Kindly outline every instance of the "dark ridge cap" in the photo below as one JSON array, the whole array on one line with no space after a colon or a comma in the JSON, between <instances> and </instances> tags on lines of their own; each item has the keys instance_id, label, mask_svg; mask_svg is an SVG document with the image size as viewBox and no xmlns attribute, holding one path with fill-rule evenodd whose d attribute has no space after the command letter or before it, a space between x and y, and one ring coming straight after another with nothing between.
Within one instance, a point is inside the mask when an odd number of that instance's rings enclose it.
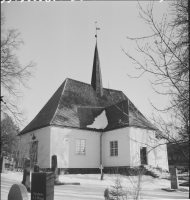
<instances>
[{"instance_id":1,"label":"dark ridge cap","mask_svg":"<svg viewBox=\"0 0 190 200\"><path fill-rule=\"evenodd\" d=\"M68 78L66 78L66 79L77 82L88 85L92 87L91 84L80 81L74 79ZM121 90L112 89L108 88L104 88L102 89L114 91L121 92L124 94Z\"/></svg>"},{"instance_id":2,"label":"dark ridge cap","mask_svg":"<svg viewBox=\"0 0 190 200\"><path fill-rule=\"evenodd\" d=\"M114 91L121 92L124 94L121 90L112 89L108 88L104 88L102 89Z\"/></svg>"},{"instance_id":3,"label":"dark ridge cap","mask_svg":"<svg viewBox=\"0 0 190 200\"><path fill-rule=\"evenodd\" d=\"M90 84L77 80L69 78L66 78L66 80L69 80L77 82L84 84L90 85Z\"/></svg>"},{"instance_id":4,"label":"dark ridge cap","mask_svg":"<svg viewBox=\"0 0 190 200\"><path fill-rule=\"evenodd\" d=\"M61 98L64 93L64 89L65 90L68 79L67 77L64 82L61 84L64 84L60 97L58 102L57 107L52 118L50 122L51 125L53 121L56 116L58 109L58 108L60 104ZM56 90L56 92L57 92L57 91ZM55 94L55 93L54 92L54 94Z\"/></svg>"}]
</instances>

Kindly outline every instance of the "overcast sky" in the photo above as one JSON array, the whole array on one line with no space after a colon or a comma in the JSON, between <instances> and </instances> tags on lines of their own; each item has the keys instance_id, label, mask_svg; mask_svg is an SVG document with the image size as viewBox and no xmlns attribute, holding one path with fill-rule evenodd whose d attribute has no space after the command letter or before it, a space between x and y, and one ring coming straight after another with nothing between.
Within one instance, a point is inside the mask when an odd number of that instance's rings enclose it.
<instances>
[{"instance_id":1,"label":"overcast sky","mask_svg":"<svg viewBox=\"0 0 190 200\"><path fill-rule=\"evenodd\" d=\"M28 63L32 60L37 63L35 73L35 77L31 79L28 84L30 88L29 90L23 89L24 98L21 104L21 108L26 110L27 119L27 123L32 120L66 78L70 78L91 84L91 79L95 42L95 21L100 29L98 32L98 46L103 82L104 87L113 89L122 90L125 94L148 119L153 111L149 102L149 98L158 108L163 108L167 104L167 99L162 96L156 95L149 83L149 75L145 75L139 79L133 79L127 76L127 74L136 76L141 73L134 68L134 64L130 61L122 51L122 47L129 52L136 56L135 44L127 40L125 36L133 37L137 37L151 34L150 30L146 24L138 16L139 11L137 7L137 1L115 1L95 2L92 1L88 2L17 2L5 3L1 4L1 11L4 12L6 20L5 24L7 28L15 28L19 30L25 43L18 52L20 62L24 65ZM154 14L158 21L162 17L163 13L167 13L167 1L160 2L155 2L154 9ZM146 7L148 1L140 1L142 6Z\"/></svg>"}]
</instances>

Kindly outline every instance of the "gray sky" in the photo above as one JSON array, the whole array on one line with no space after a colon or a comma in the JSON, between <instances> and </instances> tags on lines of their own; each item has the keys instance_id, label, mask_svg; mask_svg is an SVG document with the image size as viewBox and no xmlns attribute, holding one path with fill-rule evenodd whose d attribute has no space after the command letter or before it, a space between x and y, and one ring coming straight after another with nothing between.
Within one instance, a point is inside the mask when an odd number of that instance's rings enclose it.
<instances>
[{"instance_id":1,"label":"gray sky","mask_svg":"<svg viewBox=\"0 0 190 200\"><path fill-rule=\"evenodd\" d=\"M146 75L139 79L132 79L126 75L128 74L136 76L141 73L134 68L134 64L128 59L122 51L121 46L134 55L136 55L135 44L127 40L125 36L136 37L150 35L150 30L146 24L138 16L137 1L117 1L94 2L92 1L88 2L14 2L1 4L1 11L4 12L6 20L5 24L7 28L15 28L19 30L25 43L21 48L18 53L20 61L23 65L32 60L37 63L35 77L31 79L28 84L30 88L29 90L23 89L24 97L20 107L26 110L27 116L27 122L31 121L45 104L66 78L70 78L91 84L91 79L95 41L95 21L100 29L98 32L98 46L103 82L104 87L113 89L122 90L125 94L147 118L150 116L153 110L148 100L149 98L158 108L163 108L167 102L167 98L155 94L148 80L150 75ZM158 21L166 11L168 2L164 1L160 3L155 1L154 14ZM146 7L148 1L140 1L141 5Z\"/></svg>"}]
</instances>

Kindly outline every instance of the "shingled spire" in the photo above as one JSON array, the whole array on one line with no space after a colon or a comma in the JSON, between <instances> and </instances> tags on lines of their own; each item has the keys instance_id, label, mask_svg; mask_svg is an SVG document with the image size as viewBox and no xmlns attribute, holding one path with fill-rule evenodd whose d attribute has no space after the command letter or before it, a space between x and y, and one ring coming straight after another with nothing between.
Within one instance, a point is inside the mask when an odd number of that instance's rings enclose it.
<instances>
[{"instance_id":1,"label":"shingled spire","mask_svg":"<svg viewBox=\"0 0 190 200\"><path fill-rule=\"evenodd\" d=\"M103 95L103 90L102 79L100 66L100 62L98 53L97 42L96 43L94 55L93 68L92 75L91 84L93 88L96 92L98 95L102 97Z\"/></svg>"}]
</instances>

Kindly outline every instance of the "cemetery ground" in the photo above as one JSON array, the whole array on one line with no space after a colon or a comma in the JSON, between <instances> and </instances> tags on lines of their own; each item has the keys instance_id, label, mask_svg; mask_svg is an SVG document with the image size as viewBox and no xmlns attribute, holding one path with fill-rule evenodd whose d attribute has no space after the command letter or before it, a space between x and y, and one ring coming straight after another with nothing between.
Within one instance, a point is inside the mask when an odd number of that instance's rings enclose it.
<instances>
[{"instance_id":1,"label":"cemetery ground","mask_svg":"<svg viewBox=\"0 0 190 200\"><path fill-rule=\"evenodd\" d=\"M68 183L79 182L81 185L54 185L54 200L96 200L104 200L104 192L106 188L111 189L114 184L114 180L116 180L119 176L112 174L104 174L104 180L100 180L100 174L68 174L66 175L60 175L58 179L62 182ZM170 188L170 180L165 179L155 178L144 175L141 184L142 184L141 199L189 199L189 187L185 187L179 186L179 191L170 191L172 190L167 191L161 190L164 189ZM1 174L1 200L7 200L8 194L10 189L13 184L20 184L22 180L23 176L22 172L7 171ZM127 177L119 175L122 185L127 188L128 191L132 190L132 184L138 179L135 176L127 178ZM183 180L180 180L179 183L183 182ZM29 198L30 200L30 193L28 193Z\"/></svg>"}]
</instances>

